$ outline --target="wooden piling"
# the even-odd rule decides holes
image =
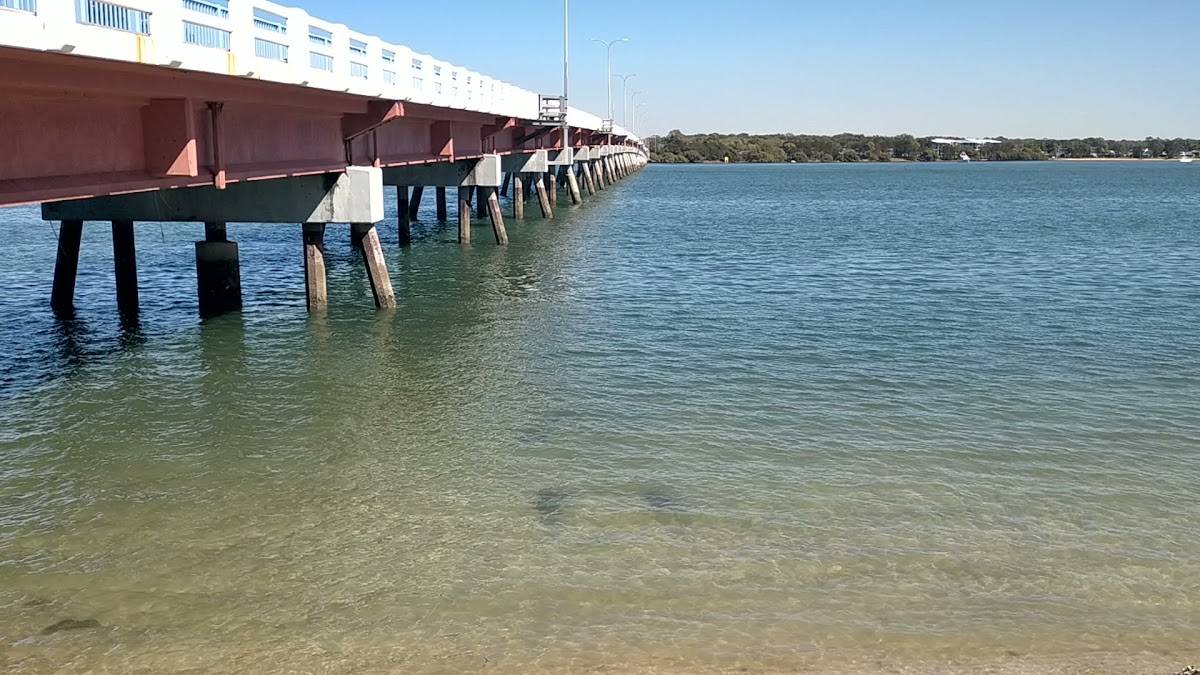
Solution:
[[[553,220],[554,216],[543,173],[538,173],[536,180],[536,190],[541,211],[543,218]]]
[[[471,208],[470,197],[472,188],[460,186],[457,191],[458,195],[458,240],[460,244],[471,244]]]
[[[409,219],[415,221],[419,220],[419,213],[420,205],[423,193],[423,186],[418,185],[413,187],[410,199],[409,200]]]
[[[240,266],[238,244],[228,241],[225,222],[205,222],[205,240],[196,242],[195,249],[199,314],[204,318],[242,309],[242,296],[240,282]]]
[[[523,176],[519,173],[513,173],[513,196],[512,200],[513,212],[513,217],[519,220],[524,219],[525,195]]]
[[[567,166],[565,174],[568,191],[571,203],[574,205],[580,205],[582,202],[582,197],[576,174],[573,166]]]
[[[487,197],[487,190],[483,187],[477,187],[475,190],[476,194],[475,209],[475,217],[479,219],[486,217],[488,212]]]
[[[113,249],[118,309],[122,313],[137,314],[139,304],[134,233],[134,222],[125,220],[112,221]]]
[[[512,177],[512,172],[506,172],[504,176],[500,190],[500,196],[507,196],[509,193],[509,189],[510,181]]]
[[[303,228],[304,262],[305,269],[306,299],[309,311],[317,311],[326,309],[328,304],[326,280],[326,271],[324,261],[324,238],[326,226],[324,223],[305,223]]]
[[[51,298],[51,307],[56,313],[69,314],[73,308],[73,299],[78,267],[83,221],[79,220],[64,220],[59,227],[58,243]]]
[[[585,162],[580,163],[580,168],[584,181],[585,186],[588,192],[589,196],[594,196],[597,191],[595,183],[590,169],[589,162]]]
[[[375,304],[378,309],[395,309],[396,301],[377,231],[374,225],[369,223],[355,223],[351,227],[360,232],[361,248],[363,259],[366,266]]]
[[[409,190],[408,186],[397,186],[398,241],[400,246],[404,247],[411,245],[411,219],[409,215]]]
[[[508,244],[508,238],[501,208],[496,188],[480,188],[485,192],[480,195],[480,200],[486,204],[488,213],[490,218],[497,244],[503,246]]]
[[[443,186],[438,186],[436,189],[436,217],[438,222],[444,222],[448,219],[447,212],[447,189]]]

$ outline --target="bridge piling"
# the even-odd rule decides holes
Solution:
[[[436,186],[436,218],[438,222],[447,222],[447,190],[445,186]]]
[[[112,238],[118,310],[122,314],[137,314],[139,304],[134,231],[134,224],[132,220],[112,220]]]
[[[487,192],[484,187],[480,186],[475,188],[475,216],[478,220],[488,216]]]
[[[380,309],[395,309],[396,301],[377,231],[373,223],[355,223],[351,226],[360,242],[362,255],[367,271],[376,307]]]
[[[460,186],[457,191],[458,203],[458,240],[460,244],[471,244],[471,205],[470,200],[471,188]]]
[[[205,231],[205,240],[196,242],[195,247],[198,301],[199,312],[202,317],[209,317],[233,311],[242,309],[242,296],[240,282],[240,268],[238,244],[228,241],[226,223],[217,221],[209,221],[204,223]]]
[[[310,312],[326,310],[328,304],[326,280],[326,273],[324,261],[324,238],[326,226],[324,223],[305,223],[303,229],[304,259],[307,307]]]
[[[503,246],[508,244],[508,238],[496,187],[484,187],[480,189],[480,202],[486,204],[487,209],[493,229],[497,244]]]
[[[549,197],[553,206],[557,206],[559,197],[558,196],[558,183],[557,166],[555,168],[547,173]]]
[[[567,186],[570,200],[573,206],[582,204],[582,197],[576,174],[573,166],[568,165],[564,167]]]
[[[548,219],[554,219],[553,211],[545,182],[545,174],[538,172],[535,184],[537,194],[540,208],[543,218]]]
[[[409,200],[409,214],[410,220],[419,221],[419,210],[424,188],[424,185],[417,185],[413,187],[411,196]]]
[[[525,216],[525,196],[524,179],[522,173],[514,172],[512,175],[513,196],[512,201],[513,213],[513,217],[518,220],[523,220]]]
[[[594,196],[597,191],[596,185],[590,169],[588,160],[580,163],[580,169],[589,196]]]
[[[83,220],[63,220],[60,225],[51,299],[52,310],[61,315],[68,315],[73,309],[73,299],[78,267]]]
[[[398,243],[402,247],[406,247],[411,245],[411,219],[409,216],[409,190],[408,186],[396,186],[397,194]]]

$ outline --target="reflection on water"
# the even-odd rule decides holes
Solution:
[[[511,247],[498,250],[482,232],[467,250],[427,212],[413,249],[398,250],[393,227],[380,226],[400,306],[394,314],[373,312],[368,282],[345,227],[328,231],[329,312],[305,313],[299,227],[230,226],[242,254],[245,312],[201,321],[196,317],[192,246],[202,226],[138,226],[141,317],[133,326],[116,315],[107,227],[85,228],[75,316],[57,320],[47,306],[54,240],[32,209],[1,209],[3,299],[0,334],[6,360],[0,391],[0,670],[442,672],[790,670],[989,667],[1030,673],[1091,666],[1119,672],[1170,672],[1189,659],[1200,624],[1200,563],[1194,547],[1200,430],[1200,247],[1198,174],[1181,165],[988,165],[957,166],[655,167],[551,221],[510,222]]]

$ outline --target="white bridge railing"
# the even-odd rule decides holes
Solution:
[[[307,15],[306,11],[259,0],[0,0],[0,45],[62,52],[268,80],[386,99],[407,101],[537,121],[542,112],[538,93],[382,39]],[[570,126],[601,131],[603,119],[571,106],[567,118]],[[628,131],[616,126],[611,133],[633,137]]]

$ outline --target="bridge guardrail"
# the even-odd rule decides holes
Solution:
[[[263,0],[0,0],[0,44],[255,78],[375,97],[410,101],[529,120],[539,119],[539,96],[535,92],[349,28],[311,16],[303,10]],[[604,120],[571,106],[567,120],[572,127],[600,130]],[[616,126],[612,133],[634,138],[628,131]]]

